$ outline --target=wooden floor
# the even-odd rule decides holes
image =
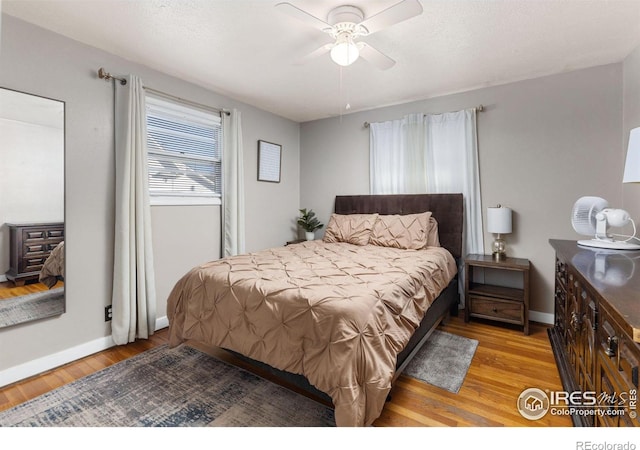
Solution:
[[[529,337],[516,329],[476,322],[464,323],[461,315],[450,319],[441,329],[456,334],[479,340],[479,345],[464,383],[458,394],[454,394],[408,377],[400,376],[392,392],[392,397],[373,426],[379,427],[426,426],[464,426],[491,427],[554,426],[571,427],[571,419],[548,415],[539,421],[530,421],[521,417],[516,408],[517,398],[524,389],[531,387],[553,390],[563,390],[544,325],[532,324]],[[4,410],[115,363],[167,342],[167,329],[156,333],[151,339],[109,349],[24,381],[0,389],[0,411]]]

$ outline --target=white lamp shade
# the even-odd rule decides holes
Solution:
[[[623,179],[623,183],[640,182],[640,127],[631,130],[630,133],[627,153],[624,174]]]
[[[487,231],[491,233],[500,234],[507,234],[512,232],[512,210],[507,207],[500,207],[491,207],[487,208]]]

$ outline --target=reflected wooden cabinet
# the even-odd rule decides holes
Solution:
[[[580,248],[575,241],[549,240],[556,253],[555,272],[555,295],[554,326],[548,332],[564,388],[567,392],[590,393],[596,398],[595,405],[585,406],[579,394],[570,406],[583,411],[572,416],[575,426],[640,426],[637,416],[638,371],[640,364],[640,272],[634,266],[640,263],[640,252],[617,252],[608,250]]]
[[[64,240],[64,223],[23,223],[21,224],[7,224],[10,231],[10,267],[6,274],[6,278],[18,286],[24,285],[26,281],[37,279],[45,261],[55,247]]]

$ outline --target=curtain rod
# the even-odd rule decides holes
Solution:
[[[213,107],[195,102],[179,97],[145,86],[145,91],[161,96],[168,98],[197,107],[208,110],[223,114],[230,115],[229,111],[222,109]],[[103,67],[98,70],[98,78],[108,80],[112,79],[120,81],[121,85],[126,85],[128,81],[124,78],[114,76],[105,71]]]
[[[484,106],[482,105],[478,105],[480,106],[475,107],[476,112],[483,112],[484,110]],[[370,124],[369,122],[364,122],[363,126],[366,128],[369,128]],[[442,114],[444,113],[439,113]]]
[[[144,87],[145,91],[167,98],[175,100],[192,106],[222,114],[230,115],[230,111],[195,102],[170,94],[148,87]]]

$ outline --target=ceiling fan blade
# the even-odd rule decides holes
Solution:
[[[331,25],[324,21],[291,4],[286,2],[275,4],[276,8],[283,13],[295,18],[307,24],[324,32],[331,29]]]
[[[404,0],[366,19],[359,24],[363,26],[368,30],[368,34],[374,33],[390,26],[419,15],[423,12],[423,8],[419,0]]]
[[[310,53],[298,59],[293,63],[296,65],[301,65],[305,64],[311,60],[325,54],[331,50],[334,45],[333,43],[329,43],[322,46]]]
[[[395,65],[395,61],[378,50],[368,44],[363,42],[359,42],[358,47],[360,52],[359,54],[361,58],[376,66],[382,70],[387,70]]]

